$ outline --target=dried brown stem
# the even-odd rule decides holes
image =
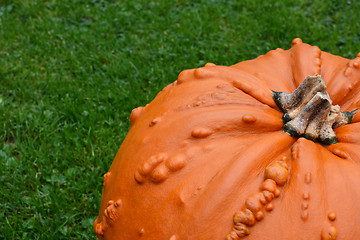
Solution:
[[[333,129],[347,124],[351,123],[352,118],[355,114],[356,110],[351,112],[340,112],[340,107],[337,105],[332,107],[332,102],[326,90],[326,85],[321,75],[317,74],[312,76],[308,76],[298,88],[292,93],[277,92],[273,91],[273,98],[277,105],[284,113],[282,120],[285,124],[283,129],[292,136],[297,137],[303,136],[311,140],[320,142],[324,144],[332,144],[337,142],[337,138]]]

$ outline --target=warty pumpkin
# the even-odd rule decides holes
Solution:
[[[205,67],[182,71],[177,80],[163,89],[150,104],[133,110],[130,117],[131,127],[108,172],[104,176],[104,186],[99,215],[93,226],[98,238],[108,240],[123,239],[170,240],[255,239],[259,240],[290,239],[360,239],[360,118],[356,111],[360,104],[360,54],[351,60],[321,51],[318,47],[305,44],[298,38],[293,40],[291,50],[275,49],[255,59],[238,63],[229,67],[207,63]]]

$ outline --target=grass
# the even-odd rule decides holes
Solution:
[[[220,65],[229,65],[258,56],[276,48],[290,48],[292,38],[301,37],[304,42],[319,46],[323,50],[352,59],[360,50],[360,22],[358,18],[359,1],[326,0],[322,1],[289,0],[279,1],[248,0],[238,1],[134,0],[130,1],[72,0],[56,1],[0,0],[0,220],[0,239],[96,239],[92,225],[100,206],[103,176],[108,169],[129,128],[128,118],[132,109],[150,102],[163,87],[174,81],[183,69],[199,67],[210,61]]]

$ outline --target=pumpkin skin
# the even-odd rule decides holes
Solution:
[[[251,208],[253,199],[262,194],[263,186],[267,178],[266,168],[286,164],[286,175],[281,175],[284,181],[276,185],[277,191],[266,204],[259,205],[255,222],[247,226],[248,232],[242,239],[360,239],[360,153],[360,116],[356,113],[352,123],[335,129],[338,143],[327,146],[302,138],[294,138],[283,131],[282,113],[272,99],[271,91],[293,92],[308,75],[321,74],[325,81],[329,95],[334,104],[340,105],[342,111],[350,111],[360,107],[360,53],[355,59],[351,60],[323,52],[317,47],[306,44],[299,39],[294,39],[290,50],[276,49],[253,60],[241,62],[230,67],[207,64],[202,68],[183,71],[175,82],[164,88],[149,105],[133,109],[130,118],[131,127],[108,172],[104,176],[104,186],[99,214],[94,223],[94,229],[99,239],[113,240],[144,239],[150,240],[223,239],[234,229],[233,215],[241,209]],[[228,239],[239,239],[235,236]]]

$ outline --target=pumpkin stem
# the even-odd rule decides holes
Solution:
[[[299,113],[310,100],[314,97],[316,93],[321,92],[327,95],[326,89],[326,85],[319,74],[315,74],[314,76],[308,76],[296,90],[292,94],[281,92],[273,92],[273,98],[278,107],[285,113],[283,117],[284,124],[285,123],[296,117]]]
[[[340,112],[340,114],[338,115],[336,120],[333,126],[333,128],[335,128],[351,123],[354,115],[356,114],[359,109],[356,109],[351,111],[345,112]]]
[[[321,75],[317,74],[312,76],[308,76],[296,90],[292,93],[279,92],[273,91],[273,99],[277,105],[284,114],[282,118],[284,125],[283,130],[294,137],[300,137],[302,136],[313,141],[317,141],[327,145],[337,143],[337,138],[333,129],[347,124],[351,123],[353,117],[358,109],[348,112],[340,112],[340,108],[338,105],[332,106],[332,102],[327,92],[326,85]]]

